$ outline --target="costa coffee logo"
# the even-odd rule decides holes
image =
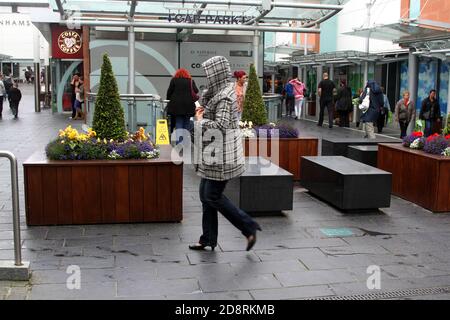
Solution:
[[[69,30],[61,33],[58,38],[58,45],[61,51],[67,54],[74,54],[78,52],[81,48],[81,37],[79,33],[75,31]]]

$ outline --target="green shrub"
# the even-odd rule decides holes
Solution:
[[[246,92],[244,100],[243,108],[242,121],[251,121],[255,125],[262,125],[268,123],[267,117],[267,113],[261,92],[258,79],[256,72],[255,66],[252,64],[250,67],[248,86]]]
[[[126,136],[126,130],[124,114],[120,100],[118,88],[110,60],[107,54],[103,54],[103,63],[101,69],[100,85],[95,103],[95,108],[93,120],[93,129],[97,134],[100,139],[115,140],[123,140]]]

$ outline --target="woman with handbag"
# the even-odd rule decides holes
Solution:
[[[363,129],[365,133],[365,138],[373,139],[377,138],[374,132],[374,122],[376,122],[379,116],[380,109],[384,106],[384,99],[383,94],[381,88],[378,83],[373,80],[369,80],[367,83],[360,99],[361,104],[360,104],[359,108],[362,112],[360,120],[363,124]]]
[[[415,116],[415,106],[414,101],[410,100],[410,96],[409,91],[403,91],[403,99],[399,100],[396,105],[395,110],[395,121],[399,122],[400,127],[401,131],[400,137],[401,139],[405,137],[407,133],[407,129],[410,122]]]
[[[167,112],[171,119],[171,127],[176,129],[176,145],[183,141],[182,140],[183,135],[182,130],[190,130],[191,125],[190,118],[194,116],[195,112],[195,102],[199,99],[198,94],[199,91],[194,81],[188,71],[184,68],[180,68],[176,72],[170,83],[167,93],[167,100],[170,100],[167,106]]]

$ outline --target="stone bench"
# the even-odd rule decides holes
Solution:
[[[311,193],[340,209],[348,211],[369,210],[387,207],[390,207],[392,177],[391,173],[372,167],[342,156],[321,156],[317,157],[302,157],[302,170],[303,174],[300,183],[304,187]]]
[[[243,210],[249,213],[278,212],[285,210],[292,210],[293,206],[293,175],[289,172],[281,168],[262,157],[246,157],[246,171],[239,178],[233,179],[229,182],[224,193],[232,202]]]
[[[351,159],[368,165],[373,167],[377,167],[377,161],[378,145],[352,145],[348,147],[347,156],[347,157]]]
[[[352,145],[376,145],[379,143],[400,143],[403,141],[400,139],[384,137],[377,137],[376,139],[356,138],[345,138],[334,137],[330,138],[323,138],[321,142],[322,143],[321,156],[348,156],[348,147]]]

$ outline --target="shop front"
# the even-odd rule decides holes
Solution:
[[[52,83],[52,108],[53,112],[72,112],[73,92],[71,84],[73,77],[77,74],[82,78],[84,74],[84,53],[83,48],[85,44],[83,42],[83,29],[69,29],[65,27],[57,25],[51,25],[51,31],[52,53],[50,62]]]

